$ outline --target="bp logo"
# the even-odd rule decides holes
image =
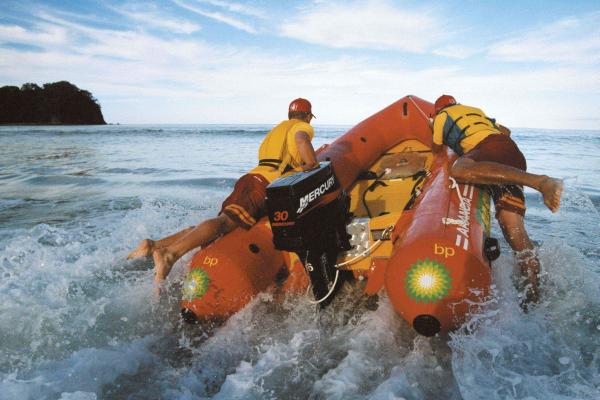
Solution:
[[[425,259],[424,261],[419,260],[410,267],[405,282],[405,287],[410,298],[418,303],[422,302],[426,304],[431,302],[434,303],[444,298],[448,293],[451,288],[451,279],[446,267],[442,264],[434,260]]]
[[[186,278],[184,282],[183,289],[183,299],[188,301],[192,301],[200,298],[205,294],[208,289],[209,284],[210,280],[207,273],[203,269],[197,268],[190,271]]]

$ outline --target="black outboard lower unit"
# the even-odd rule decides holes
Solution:
[[[350,249],[346,227],[348,204],[348,198],[341,189],[330,162],[324,162],[316,169],[305,172],[301,172],[276,180],[267,187],[267,206],[273,234],[274,245],[277,249],[296,252],[303,263],[310,277],[315,298],[320,301],[331,291],[331,295],[319,303],[324,307],[331,302],[334,292],[338,290],[345,279],[351,274],[347,271],[337,271],[335,267],[339,251]],[[336,273],[340,274],[334,287]]]

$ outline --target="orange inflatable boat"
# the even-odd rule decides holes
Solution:
[[[491,279],[491,260],[498,256],[497,243],[490,236],[490,198],[484,188],[455,182],[449,175],[449,167],[457,156],[450,150],[432,154],[429,120],[433,113],[433,104],[414,96],[407,96],[358,124],[332,143],[316,151],[322,167],[314,171],[299,173],[275,181],[267,188],[269,215],[248,231],[238,229],[196,253],[190,263],[190,269],[183,286],[182,315],[188,321],[223,319],[240,310],[257,294],[276,284],[284,291],[301,291],[312,285],[315,299],[323,305],[331,301],[342,281],[349,279],[366,280],[365,295],[373,296],[385,289],[394,308],[418,333],[428,336],[454,329],[462,324],[469,312],[469,307],[487,296]]]

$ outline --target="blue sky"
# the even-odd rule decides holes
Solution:
[[[35,2],[2,0],[0,16],[0,85],[16,85],[67,80],[93,93],[101,103],[106,121],[117,123],[274,123],[286,117],[288,101],[299,96],[311,99],[318,124],[354,124],[408,93],[433,101],[441,93],[453,94],[461,103],[479,106],[504,124],[515,127],[600,129],[600,1],[398,1],[384,0],[350,1],[269,1],[189,0],[112,2],[64,1]]]

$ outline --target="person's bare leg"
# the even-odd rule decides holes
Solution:
[[[195,227],[191,226],[176,233],[158,240],[145,239],[141,241],[138,245],[135,250],[134,250],[128,254],[127,259],[133,259],[141,257],[145,257],[150,256],[155,249],[159,249],[167,246],[173,243],[182,238],[190,232],[193,228]]]
[[[519,169],[494,162],[482,161],[477,162],[471,159],[461,157],[455,162],[450,171],[452,176],[459,181],[480,184],[509,184],[527,186],[539,191],[542,195],[546,206],[553,212],[557,211],[559,207],[563,186],[562,180],[543,175],[538,175],[526,172]]]
[[[525,297],[521,303],[522,308],[527,312],[527,305],[531,303],[537,303],[539,299],[539,284],[538,277],[540,270],[540,263],[535,252],[534,246],[531,242],[524,225],[524,219],[520,214],[505,210],[500,210],[497,216],[499,223],[505,238],[515,253],[516,258],[519,265],[524,287],[519,289],[526,288]]]
[[[208,245],[220,236],[230,232],[238,226],[237,223],[230,218],[226,214],[222,214],[214,218],[207,220],[198,225],[181,238],[168,246],[154,250],[152,254],[156,268],[155,283],[159,284],[165,279],[171,270],[174,263],[189,251],[195,248]]]

